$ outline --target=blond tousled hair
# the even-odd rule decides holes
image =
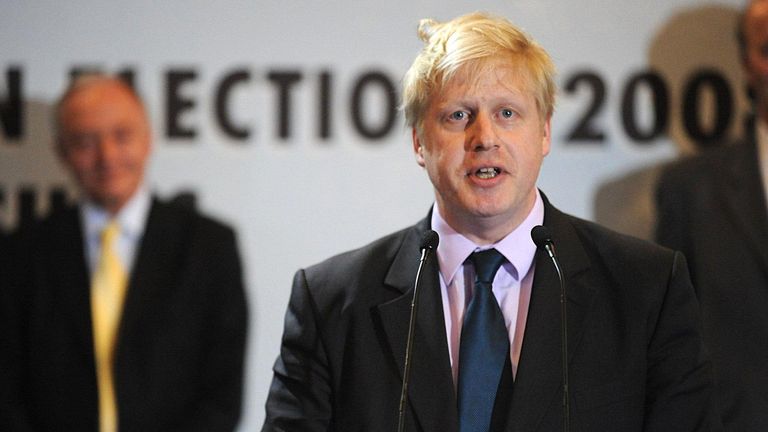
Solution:
[[[432,93],[439,90],[462,68],[470,68],[478,72],[498,61],[508,62],[525,73],[529,88],[533,91],[542,120],[550,118],[554,110],[556,87],[554,80],[555,68],[548,54],[530,37],[506,19],[488,14],[475,12],[442,23],[429,19],[421,20],[418,27],[418,35],[425,45],[403,78],[402,106],[408,127],[419,128]]]

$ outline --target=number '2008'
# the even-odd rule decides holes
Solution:
[[[709,69],[702,69],[696,71],[689,76],[682,88],[682,121],[684,129],[691,140],[701,147],[713,145],[724,139],[733,116],[734,104],[731,89],[728,82],[719,72]],[[620,105],[622,127],[627,136],[637,143],[648,143],[666,134],[670,120],[670,97],[668,87],[661,75],[654,71],[640,71],[630,76],[622,90]],[[596,119],[605,107],[607,93],[605,81],[597,72],[586,70],[569,75],[562,89],[568,94],[572,94],[581,88],[586,88],[590,97],[583,112],[567,133],[566,140],[573,142],[582,142],[603,143],[607,139],[605,131],[598,126]],[[698,114],[703,95],[708,91],[712,93],[714,107],[712,120],[705,123]],[[649,92],[651,104],[650,119],[641,123],[637,109],[642,88]]]

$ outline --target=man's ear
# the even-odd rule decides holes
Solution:
[[[419,133],[415,126],[412,130],[412,138],[413,148],[417,163],[422,167],[425,167],[425,162],[423,154],[423,146],[420,138]]]
[[[65,144],[62,137],[54,137],[54,141],[53,144],[54,148],[54,152],[59,160],[60,162],[65,162],[66,153]]]
[[[548,155],[551,149],[551,116],[545,120],[543,127],[542,148],[542,156],[544,157]]]

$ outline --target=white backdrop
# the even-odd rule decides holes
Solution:
[[[732,33],[741,0],[708,3],[696,0],[521,0],[464,2],[455,0],[407,1],[209,1],[195,0],[107,2],[95,1],[8,1],[3,4],[0,27],[0,229],[17,225],[31,196],[38,214],[50,207],[49,194],[63,185],[73,191],[50,150],[50,106],[65,86],[73,68],[100,68],[109,72],[129,71],[148,104],[155,129],[154,155],[148,182],[162,196],[185,190],[195,192],[199,206],[236,227],[245,264],[251,310],[246,392],[242,430],[257,430],[264,417],[263,406],[278,348],[284,311],[294,270],[412,223],[425,215],[432,201],[431,186],[411,155],[410,136],[399,113],[391,128],[387,122],[389,102],[382,82],[395,86],[421,45],[415,31],[419,18],[445,19],[478,9],[506,16],[533,35],[552,55],[558,67],[561,90],[553,123],[553,151],[545,161],[539,185],[560,209],[647,237],[652,219],[648,193],[657,164],[693,149],[691,135],[738,135],[746,107]],[[217,116],[217,98],[227,123],[246,133],[246,138],[230,135]],[[579,123],[584,123],[581,139],[572,137]],[[360,131],[382,132],[380,139],[367,137]],[[326,117],[326,138],[319,133]]]

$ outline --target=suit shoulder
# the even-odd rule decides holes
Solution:
[[[701,187],[701,181],[709,181],[716,180],[724,168],[733,163],[735,159],[743,158],[751,149],[749,144],[744,142],[736,144],[720,146],[700,152],[669,163],[662,168],[658,185],[660,189],[677,186]]]
[[[406,238],[415,228],[409,227],[382,237],[364,246],[335,255],[305,269],[305,271],[309,277],[316,277],[329,278],[340,277],[344,278],[364,272],[368,274],[385,273]]]
[[[665,296],[671,281],[688,274],[687,266],[683,254],[648,241],[618,233],[594,223],[573,218],[572,225],[587,259],[591,284],[608,298],[623,299],[641,309],[640,305],[660,304]]]
[[[79,221],[78,206],[68,205],[60,208],[54,208],[45,216],[28,221],[21,224],[8,234],[8,239],[11,244],[18,245],[24,244],[28,245],[55,239],[59,239],[61,235],[79,235]]]
[[[580,239],[585,248],[600,256],[605,261],[615,261],[627,266],[640,265],[668,264],[672,262],[674,251],[670,249],[648,241],[614,231],[601,225],[572,216],[568,216]]]
[[[156,213],[159,219],[165,221],[171,221],[174,223],[184,224],[189,228],[193,229],[193,233],[200,234],[234,236],[234,230],[232,226],[216,218],[198,210],[194,204],[172,200],[168,201],[154,200],[152,211]]]
[[[63,224],[68,224],[75,220],[79,221],[79,207],[76,205],[68,204],[64,206],[52,208],[48,213],[41,217],[36,218],[29,222],[20,226],[20,230],[28,229],[33,230],[41,230],[52,229]]]

